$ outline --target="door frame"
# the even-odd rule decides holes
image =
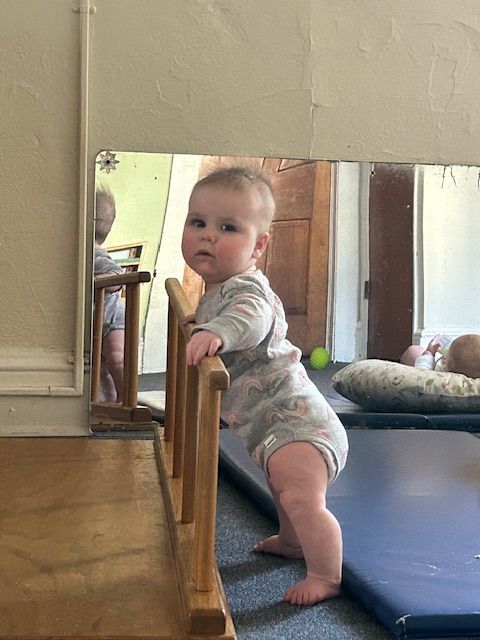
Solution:
[[[335,278],[337,262],[337,236],[336,232],[337,220],[337,207],[338,169],[338,162],[331,161],[330,164],[330,210],[329,214],[328,247],[328,265],[327,288],[326,311],[325,338],[325,347],[333,359],[335,355],[335,307],[336,303],[335,284]]]
[[[355,360],[367,358],[368,336],[369,301],[366,291],[370,277],[370,254],[369,231],[370,193],[370,177],[373,170],[373,163],[363,161],[360,165],[359,188],[359,256],[358,309],[358,318],[355,345]]]
[[[368,213],[369,209],[369,177],[372,166],[370,162],[347,163],[337,162],[332,164],[332,189],[330,227],[329,285],[328,296],[327,337],[326,347],[329,351],[333,361],[347,361],[365,359],[368,337],[368,302],[363,295],[364,282],[368,281],[369,273]],[[342,186],[342,175],[347,165],[356,166],[355,177],[349,175]],[[345,194],[345,184],[348,192],[347,204],[339,201]],[[349,231],[345,232],[345,222],[348,217]],[[346,247],[344,243],[347,236],[350,244]]]

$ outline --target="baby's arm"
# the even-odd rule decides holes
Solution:
[[[102,250],[95,250],[94,269],[94,276],[98,277],[102,276],[107,277],[124,274],[124,269],[116,263],[106,251]],[[106,288],[106,292],[112,293],[121,289],[123,285],[118,285]]]
[[[122,289],[122,285],[115,285],[110,287],[106,287],[105,290],[106,292],[111,293],[118,291]],[[109,277],[113,276],[120,275],[117,271],[108,271],[102,274],[100,277]],[[124,273],[122,269],[122,274]]]
[[[198,364],[205,355],[215,355],[218,351],[222,353],[247,350],[257,346],[266,337],[272,326],[274,312],[271,304],[263,294],[261,288],[251,284],[236,289],[232,288],[226,292],[218,311],[218,315],[208,322],[197,324],[193,330],[192,336],[187,346],[187,364]],[[188,322],[195,322],[195,317],[189,317]]]
[[[262,290],[254,285],[247,285],[237,290],[232,289],[226,292],[216,316],[206,323],[198,323],[193,330],[193,335],[201,331],[209,331],[221,339],[221,346],[217,348],[223,353],[235,351],[245,351],[255,347],[262,342],[272,328],[274,312],[271,302],[263,295]]]
[[[416,358],[414,365],[415,368],[427,370],[434,370],[435,360],[434,355],[426,351],[421,355]]]
[[[440,345],[439,338],[437,334],[429,343],[426,348],[423,354],[417,357],[414,366],[417,368],[429,370],[433,370],[435,366],[435,355]]]

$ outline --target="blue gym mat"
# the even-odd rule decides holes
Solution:
[[[389,429],[385,430],[349,430],[350,453],[346,468],[329,490],[328,505],[342,525],[344,540],[343,586],[399,638],[480,637],[480,440],[471,434],[458,431]],[[263,474],[249,458],[242,442],[227,429],[220,431],[220,469],[247,494],[267,516],[276,520],[275,508]]]

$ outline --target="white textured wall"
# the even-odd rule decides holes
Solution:
[[[85,429],[89,398],[67,395],[82,390],[77,367],[83,355],[81,322],[84,291],[87,286],[86,317],[90,318],[91,251],[87,250],[87,271],[83,270],[83,224],[87,222],[87,246],[91,247],[94,159],[101,149],[362,160],[472,164],[478,161],[480,142],[480,113],[478,109],[480,9],[477,0],[423,0],[345,0],[339,3],[292,0],[181,0],[98,0],[89,19],[91,30],[88,94],[79,95],[81,26],[89,9],[87,0],[0,0],[0,38],[3,48],[0,100],[2,165],[1,186],[0,279],[2,298],[0,396],[0,432],[41,432],[43,427]],[[88,126],[88,205],[85,213],[80,206],[82,190],[80,134]],[[85,331],[88,354],[89,325]]]
[[[423,168],[424,182],[422,208],[419,212],[423,229],[422,240],[419,250],[423,252],[423,272],[420,276],[421,295],[419,296],[420,320],[416,332],[425,344],[438,332],[456,336],[464,333],[480,331],[480,281],[477,275],[480,269],[479,239],[480,235],[480,184],[479,169],[475,167],[437,167]]]

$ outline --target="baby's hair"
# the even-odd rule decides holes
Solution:
[[[275,213],[275,203],[271,181],[265,173],[260,169],[243,165],[233,165],[219,168],[198,181],[194,186],[194,190],[204,186],[222,186],[226,188],[239,189],[239,190],[251,188],[256,189],[260,195],[265,205],[263,211],[266,229],[267,231]]]
[[[95,214],[96,218],[95,229],[95,239],[99,245],[103,244],[110,231],[116,216],[116,209],[115,198],[109,189],[103,186],[99,186],[96,190]]]
[[[480,334],[465,334],[456,338],[451,344],[445,356],[445,369],[450,372],[463,374],[471,378],[480,378]]]

